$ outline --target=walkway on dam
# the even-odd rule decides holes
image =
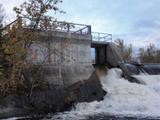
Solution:
[[[56,30],[57,31],[68,33],[71,33],[73,35],[79,35],[79,37],[85,37],[89,36],[89,38],[91,41],[91,48],[95,49],[95,64],[102,65],[106,65],[110,67],[117,67],[119,60],[121,63],[122,59],[115,45],[115,44],[112,43],[112,34],[104,33],[92,32],[91,27],[90,25],[86,25],[73,23],[59,22],[59,26],[60,25]]]
[[[111,66],[108,61],[107,58],[108,60],[108,54],[107,50],[108,52],[108,47],[111,42],[112,44],[112,34],[104,33],[93,32],[92,35],[91,49],[92,48],[93,48],[95,52],[95,64],[98,65],[106,65]]]

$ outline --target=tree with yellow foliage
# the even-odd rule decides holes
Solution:
[[[14,11],[15,11],[17,15],[17,19],[3,29],[4,35],[3,33],[4,38],[2,46],[5,62],[6,60],[9,67],[9,68],[5,71],[10,73],[9,76],[3,76],[0,81],[0,88],[2,92],[6,93],[17,92],[18,86],[25,87],[24,82],[23,69],[29,66],[30,66],[26,61],[27,55],[31,45],[37,40],[35,32],[39,30],[46,30],[52,27],[52,29],[56,28],[57,24],[56,23],[56,19],[48,15],[48,12],[51,11],[55,13],[56,12],[62,12],[64,11],[60,11],[57,5],[63,1],[60,0],[29,0],[28,2],[24,2],[19,8],[15,6]]]

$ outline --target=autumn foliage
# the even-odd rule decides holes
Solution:
[[[30,47],[37,39],[36,38],[35,31],[40,30],[46,30],[50,27],[55,28],[52,26],[56,26],[56,19],[48,15],[48,11],[53,11],[53,13],[57,12],[61,12],[57,6],[57,4],[63,2],[60,0],[29,0],[28,2],[24,2],[20,7],[16,7],[13,9],[16,13],[17,15],[17,19],[12,23],[6,26],[0,31],[1,35],[0,37],[1,41],[1,47],[0,45],[1,53],[1,57],[3,57],[3,61],[1,58],[0,73],[0,92],[4,94],[8,93],[17,92],[17,90],[20,86],[25,88],[26,86],[24,80],[25,82],[25,78],[23,75],[23,70],[27,67],[32,66],[32,64],[27,62],[26,58]]]

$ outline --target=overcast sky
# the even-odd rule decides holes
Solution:
[[[109,33],[113,34],[114,39],[119,38],[125,39],[125,43],[129,44],[132,43],[135,48],[147,46],[150,42],[155,44],[157,48],[160,48],[160,13],[159,15],[160,7],[160,0],[63,0],[63,4],[59,5],[62,10],[66,11],[66,14],[55,15],[57,16],[59,20],[72,22],[92,25],[92,31],[103,32]],[[0,4],[2,4],[5,10],[6,15],[8,16],[7,20],[11,21],[13,20],[15,15],[12,13],[13,6],[16,6],[23,2],[23,0],[0,0]]]

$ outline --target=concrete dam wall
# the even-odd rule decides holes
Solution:
[[[84,35],[66,32],[48,32],[42,31],[44,32],[38,32],[39,36],[37,42],[35,43],[31,46],[30,55],[30,59],[32,59],[32,62],[39,63],[45,61],[45,64],[59,65],[63,65],[82,64],[88,64],[91,62],[90,57],[90,47],[92,38],[91,34],[88,34]]]
[[[52,85],[56,85],[69,86],[80,81],[86,80],[90,78],[90,77],[93,73],[95,71],[92,64],[91,53],[91,48],[95,48],[96,54],[96,64],[99,64],[108,65],[111,67],[116,67],[119,65],[119,61],[123,61],[116,47],[113,43],[106,41],[105,41],[108,37],[107,35],[102,37],[98,34],[99,38],[96,39],[101,40],[99,39],[103,38],[103,41],[96,41],[94,36],[91,33],[91,31],[77,33],[77,32],[49,31],[40,31],[36,33],[38,36],[38,40],[31,46],[28,57],[28,61],[37,64],[43,65],[42,74],[42,78],[50,84]],[[90,31],[90,27],[87,27],[87,31],[89,29]]]
[[[43,73],[44,80],[53,85],[60,85],[69,86],[79,81],[85,80],[89,78],[93,72],[94,70],[91,61],[90,47],[92,38],[91,34],[84,34],[86,35],[72,33],[68,32],[39,32],[40,37],[39,37],[37,42],[32,45],[29,53],[29,57],[28,60],[36,64],[40,64],[43,63]]]

